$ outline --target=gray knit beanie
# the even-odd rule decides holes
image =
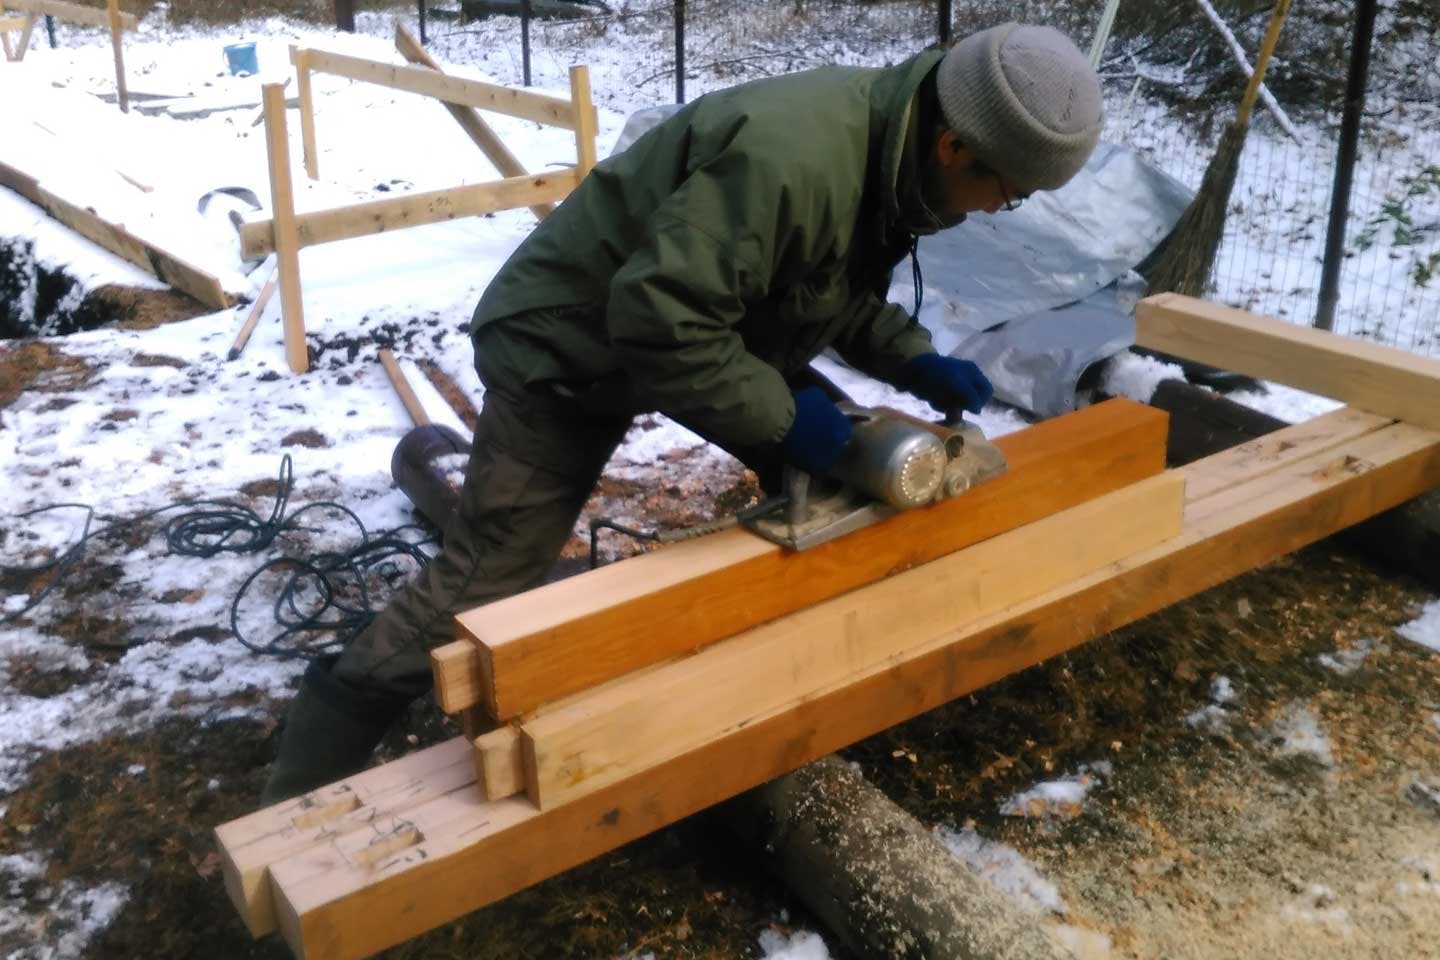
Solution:
[[[1082,168],[1097,143],[1102,121],[1101,89],[1097,75],[1074,43],[1054,28],[1008,23],[967,36],[947,52],[937,71],[937,94],[946,123],[982,162],[1004,176],[1018,193],[1055,189],[1066,183]]]

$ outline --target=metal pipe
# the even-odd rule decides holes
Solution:
[[[426,23],[426,0],[417,0],[418,16],[419,39],[421,46],[425,46],[427,42]]]
[[[949,46],[952,39],[952,25],[953,19],[952,0],[939,0],[938,7],[938,38],[941,46]]]
[[[531,86],[532,79],[531,68],[531,56],[530,25],[532,13],[531,0],[521,0],[520,6],[521,12],[522,58],[522,67],[523,85],[527,87]]]
[[[1371,47],[1378,0],[1361,0],[1358,4],[1332,194],[1315,327],[1332,332],[1338,300],[1338,282],[1344,254],[1345,231],[1357,152],[1360,120],[1365,100]]]
[[[676,103],[681,104],[686,103],[685,86],[685,0],[675,0],[674,7],[674,34],[676,89]]]

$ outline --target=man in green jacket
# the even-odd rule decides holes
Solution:
[[[893,268],[923,236],[960,222],[970,212],[1011,209],[1033,191],[1058,189],[1080,170],[1097,142],[1102,116],[1099,81],[1074,44],[1053,29],[1011,23],[974,34],[947,51],[928,51],[886,69],[827,68],[747,84],[701,97],[604,162],[523,242],[483,294],[472,323],[475,362],[486,392],[457,518],[446,532],[444,550],[337,658],[313,661],[294,700],[263,801],[270,804],[356,772],[404,708],[431,687],[428,650],[452,639],[455,613],[537,586],[557,557],[607,460],[638,412],[660,411],[737,456],[768,481],[784,463],[822,474],[837,461],[849,439],[850,424],[823,388],[807,384],[808,363],[829,346],[857,369],[924,399],[943,412],[984,407],[992,387],[970,361],[937,355],[917,318],[886,300]]]

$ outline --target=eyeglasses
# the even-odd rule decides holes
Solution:
[[[974,166],[975,172],[982,176],[987,175],[995,177],[1003,202],[1003,210],[1008,211],[1013,211],[1019,208],[1023,201],[1029,198],[1030,192],[1011,194],[1008,189],[1002,176],[996,171],[977,160]]]

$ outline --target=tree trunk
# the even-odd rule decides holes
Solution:
[[[950,854],[930,831],[887,798],[849,764],[833,754],[735,798],[719,811],[725,821],[857,957],[881,960],[1053,960],[1066,955],[1031,916]]]

